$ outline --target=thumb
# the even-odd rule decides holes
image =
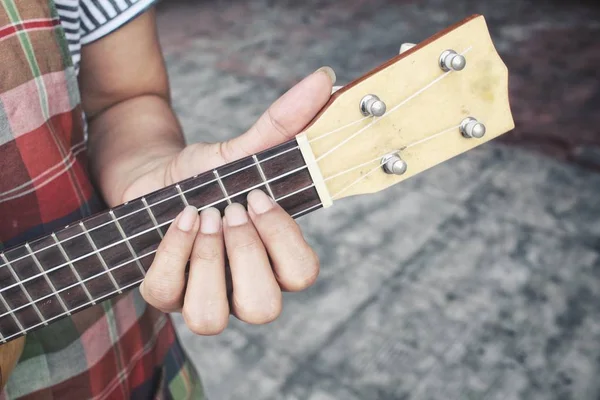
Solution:
[[[238,137],[225,142],[209,144],[203,143],[196,143],[188,146],[172,160],[164,174],[165,184],[170,184],[233,161],[246,157],[284,142],[292,138],[305,128],[329,100],[336,79],[334,71],[329,67],[323,67],[307,77],[293,87],[275,102],[270,107],[246,133]]]
[[[305,78],[293,87],[275,102],[269,108],[246,133],[220,145],[221,156],[227,163],[251,155],[289,140],[302,131],[314,118],[330,98],[336,78],[334,71],[329,67],[322,67],[314,73]]]

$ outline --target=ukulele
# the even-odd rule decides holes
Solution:
[[[9,249],[0,254],[0,343],[5,343],[132,289],[141,283],[164,234],[178,213],[187,205],[194,205],[199,211],[210,206],[223,209],[233,201],[246,205],[247,192],[260,188],[273,198],[294,218],[328,207],[341,198],[381,191],[462,153],[466,152],[514,128],[508,97],[508,70],[497,53],[490,37],[484,17],[476,14],[416,45],[403,45],[399,55],[335,92],[328,103],[306,129],[294,139],[254,155],[198,175],[68,226],[51,234]]]

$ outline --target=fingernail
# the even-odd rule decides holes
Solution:
[[[326,66],[319,68],[315,73],[323,72],[324,73],[329,77],[332,83],[332,85],[335,84],[337,78],[336,77],[335,71],[330,67],[329,66]]]
[[[221,215],[218,209],[213,208],[209,208],[201,211],[201,232],[204,234],[214,234],[220,231],[221,227]]]
[[[198,213],[196,208],[192,206],[186,206],[178,218],[177,227],[182,231],[187,232],[191,231],[198,217]]]
[[[253,212],[257,214],[262,214],[268,211],[273,207],[274,203],[272,199],[268,196],[261,190],[253,190],[248,196],[248,203]]]
[[[247,223],[248,219],[246,211],[242,205],[237,203],[231,205],[226,208],[225,213],[225,219],[228,226],[233,227],[241,225]]]

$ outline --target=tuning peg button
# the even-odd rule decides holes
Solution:
[[[403,43],[400,48],[399,53],[400,54],[401,54],[407,51],[416,46],[416,44],[412,43]]]
[[[407,171],[408,167],[406,161],[402,160],[398,154],[391,155],[385,156],[382,160],[383,169],[387,174],[402,175]]]
[[[459,71],[463,70],[466,66],[466,59],[464,56],[457,53],[453,50],[445,50],[441,55],[439,61],[440,68],[444,71],[448,72],[449,71]]]
[[[382,101],[375,95],[370,94],[365,96],[361,99],[360,106],[360,110],[363,115],[368,116],[380,117],[384,115],[386,111],[386,104]]]
[[[468,117],[461,122],[460,127],[460,131],[465,138],[474,138],[479,139],[483,137],[486,132],[486,128],[484,124],[480,122],[476,119],[471,117]]]

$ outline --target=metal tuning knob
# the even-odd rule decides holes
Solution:
[[[403,175],[407,171],[408,167],[406,161],[402,160],[398,153],[391,155],[383,156],[382,163],[382,167],[385,173],[390,174],[399,175]]]
[[[360,109],[361,113],[365,116],[369,116],[380,117],[384,115],[386,111],[386,104],[382,101],[375,95],[369,94],[364,96],[360,102]]]
[[[416,44],[412,43],[403,43],[400,48],[399,50],[399,54],[401,54],[407,51],[416,46]]]
[[[468,117],[462,121],[459,128],[462,135],[466,138],[474,138],[478,139],[483,137],[486,132],[486,128],[484,124],[480,122],[476,119],[472,117]]]
[[[441,55],[439,61],[439,65],[442,70],[446,72],[451,71],[459,71],[463,70],[466,66],[466,58],[463,56],[457,53],[453,50],[445,50]]]

